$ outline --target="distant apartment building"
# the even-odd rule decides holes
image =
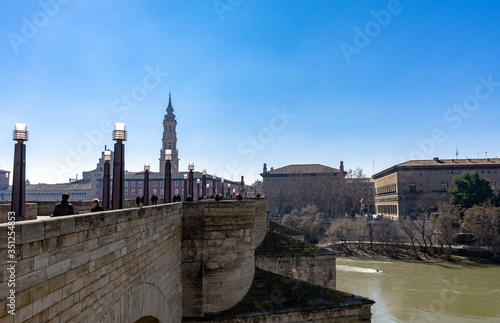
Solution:
[[[372,213],[374,209],[374,199],[373,180],[366,178],[346,178],[343,162],[340,162],[340,168],[338,169],[318,164],[310,164],[290,165],[276,169],[272,168],[268,171],[265,163],[262,175],[263,179],[263,191],[268,199],[268,210],[271,216],[282,216],[289,213],[293,210],[302,208],[308,205],[316,205],[325,216],[332,217],[350,215],[354,213]]]
[[[474,159],[441,159],[437,157],[431,160],[412,160],[391,167],[372,176],[375,182],[375,199],[376,213],[394,219],[411,215],[420,207],[429,201],[448,200],[452,197],[448,192],[452,185],[453,178],[457,177],[466,172],[478,172],[481,177],[489,180],[494,191],[498,191],[500,186],[496,183],[500,183],[500,159],[496,158]]]

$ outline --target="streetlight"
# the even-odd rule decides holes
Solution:
[[[127,133],[125,129],[126,128],[124,123],[115,123],[114,127],[113,136],[112,140],[116,141],[114,148],[114,153],[113,178],[113,188],[112,192],[113,196],[112,201],[112,209],[122,209],[124,200],[124,182],[125,178],[124,153],[124,146],[123,142],[127,140]]]
[[[15,145],[14,160],[12,197],[11,206],[11,210],[14,214],[15,217],[25,217],[25,193],[26,163],[26,147],[24,142],[28,140],[27,124],[17,123],[13,132],[13,140],[18,142]]]
[[[198,200],[199,200],[201,196],[200,195],[200,182],[201,182],[199,178],[197,180],[197,190]]]
[[[110,208],[110,162],[112,158],[112,154],[110,150],[105,150],[103,154],[104,161],[105,161],[104,165],[103,184],[102,200],[103,206],[106,210]]]
[[[224,194],[224,180],[225,179],[221,178],[221,184],[220,195],[223,196]]]
[[[242,197],[245,196],[246,196],[245,189],[244,176],[241,176],[240,191],[240,193]]]
[[[188,175],[186,174],[184,174],[184,190],[183,188],[184,195],[183,193],[184,197],[184,201],[186,201],[187,197],[187,181]]]
[[[189,172],[189,194],[194,201],[194,183],[193,176],[194,166],[194,162],[189,162],[188,168]]]
[[[172,151],[171,149],[167,149],[166,151],[165,149],[165,172],[164,193],[164,203],[171,203],[171,196],[172,198],[171,189],[171,169]]]
[[[148,163],[144,163],[144,193],[143,198],[144,202],[143,203],[144,205],[148,205],[149,195],[149,178],[150,164]]]
[[[205,197],[207,193],[206,192],[207,185],[206,180],[206,176],[207,172],[206,169],[202,169],[202,196]]]
[[[232,184],[228,183],[228,192],[227,190],[228,197],[231,197],[231,194],[230,189],[231,185]]]
[[[213,194],[216,194],[217,190],[215,189],[217,188],[216,185],[216,174],[214,174],[213,177]]]

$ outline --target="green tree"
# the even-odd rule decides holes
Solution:
[[[453,187],[448,191],[452,196],[450,202],[454,205],[461,216],[463,216],[465,211],[475,205],[479,205],[489,199],[493,197],[493,192],[490,186],[490,182],[483,178],[481,178],[477,172],[467,172],[453,179]]]

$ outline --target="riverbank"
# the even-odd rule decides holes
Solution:
[[[413,260],[429,262],[466,262],[486,264],[500,264],[500,258],[493,257],[492,252],[489,250],[468,246],[458,245],[447,248],[435,247],[429,248],[414,247],[410,245],[400,244],[397,245],[393,244],[373,243],[371,246],[369,242],[341,242],[335,244],[319,245],[321,248],[325,248],[336,253],[338,257],[378,258],[405,260]]]

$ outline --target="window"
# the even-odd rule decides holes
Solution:
[[[129,182],[125,181],[125,187],[128,187],[128,183]]]
[[[135,181],[131,182],[132,185],[130,186],[135,187],[135,183],[136,185]]]
[[[441,190],[444,191],[448,191],[448,182],[442,182],[441,185]]]
[[[428,174],[429,175],[431,175],[433,173],[429,171]]]
[[[437,171],[434,171],[434,175],[437,175]]]
[[[161,187],[165,186],[164,185],[164,181],[161,181],[160,184]]]
[[[139,182],[138,185],[140,187],[142,187],[143,183],[144,182]]]
[[[175,186],[178,187],[179,186],[179,182],[177,181],[175,181]]]
[[[124,195],[128,195],[128,189],[125,189],[124,191]]]
[[[178,195],[179,193],[179,189],[175,189],[175,195]]]
[[[153,194],[157,194],[157,189],[153,189]]]
[[[171,129],[172,130],[170,125],[169,128],[169,133],[171,133]]]
[[[416,192],[416,183],[410,183],[409,186],[409,191],[412,192]]]
[[[160,191],[161,196],[162,195],[164,194],[164,190],[162,188]]]
[[[153,186],[156,187],[157,186],[157,182],[155,181],[153,181]]]
[[[138,189],[138,194],[142,194],[142,192],[143,194],[142,189]]]
[[[135,195],[135,191],[136,193],[135,189],[132,189],[131,192],[132,195]]]

